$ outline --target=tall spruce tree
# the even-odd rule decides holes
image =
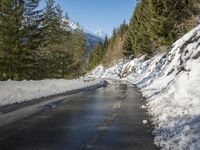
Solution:
[[[40,79],[44,78],[44,73],[45,71],[41,64],[43,64],[42,57],[42,52],[40,48],[42,40],[42,28],[41,24],[43,17],[42,10],[38,10],[38,8],[40,0],[26,0],[24,4],[24,23],[23,27],[24,31],[24,38],[23,36],[24,42],[24,47],[20,54],[21,58],[21,68],[19,74],[21,73],[21,79]]]
[[[55,4],[54,0],[48,0],[46,4],[46,6],[44,14],[43,27],[44,27],[43,32],[44,41],[42,45],[42,48],[45,55],[44,55],[46,70],[48,77],[53,78],[64,78],[67,73],[67,72],[71,66],[73,58],[72,59],[73,55],[70,50],[69,46],[73,46],[68,44],[70,43],[66,41],[70,40],[70,32],[66,30],[63,26],[64,25],[62,21],[63,20],[61,7],[59,5],[55,6]]]
[[[83,31],[75,31],[77,32],[73,32],[71,36],[71,41],[69,45],[72,45],[70,46],[71,52],[71,53],[73,56],[73,61],[71,70],[74,72],[74,76],[78,77],[79,76],[82,74],[83,74],[85,65],[86,62],[84,58],[86,54],[86,45],[85,36]]]
[[[19,54],[22,47],[22,38],[21,40],[22,34],[22,28],[23,12],[23,8],[24,4],[23,0],[1,0],[0,7],[0,58],[1,56],[0,65],[0,77],[2,80],[11,79],[17,79],[18,77],[17,71],[19,67],[18,65],[20,60],[19,59]]]
[[[61,43],[62,45],[62,40],[60,35],[61,25],[60,14],[58,14],[56,6],[53,5],[55,5],[55,1],[53,0],[47,0],[46,2],[46,6],[44,14],[44,18],[42,26],[44,27],[43,32],[44,40],[42,46],[44,54],[45,64],[43,65],[45,65],[48,76],[49,77],[54,77],[54,75],[58,73],[58,64],[56,61],[58,58],[58,53],[60,49]]]

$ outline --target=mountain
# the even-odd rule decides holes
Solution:
[[[95,32],[93,33],[98,37],[100,37],[104,39],[105,38],[107,34],[102,31],[100,29]]]
[[[97,36],[93,34],[86,32],[85,31],[86,41],[86,46],[89,53],[91,53],[92,49],[96,46],[96,44],[103,41],[103,38]]]
[[[90,32],[90,31],[86,29],[78,23],[76,23],[69,18],[63,18],[63,22],[65,26],[63,27],[67,29],[67,30],[74,31],[83,31],[85,35],[86,39],[86,45],[88,54],[90,54],[92,50],[96,45],[98,43],[104,40],[105,35],[102,31],[100,32],[94,32],[96,33]]]

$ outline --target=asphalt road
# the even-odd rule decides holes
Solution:
[[[14,123],[5,127],[0,127],[0,150],[91,150],[154,150],[158,149],[153,144],[153,137],[151,133],[152,129],[150,123],[144,124],[141,121],[149,119],[145,112],[139,108],[142,104],[141,95],[133,85],[126,83],[117,82],[119,83],[109,84],[107,86],[92,90],[85,91],[67,96],[64,100],[44,107],[42,111],[27,118]]]

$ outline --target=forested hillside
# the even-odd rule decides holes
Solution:
[[[0,7],[0,76],[0,80],[5,80],[9,79],[18,80],[29,79],[60,78],[68,78],[72,76],[75,77],[80,75],[82,71],[83,60],[85,53],[85,39],[84,34],[80,31],[73,32],[65,29],[66,25],[62,21],[63,17],[61,7],[55,4],[54,0],[46,0],[46,6],[44,10],[39,10],[38,8],[40,0],[34,0],[36,1],[28,0],[1,0]]]
[[[126,34],[128,30],[128,26],[124,21],[120,26],[120,27],[116,29],[114,27],[113,33],[111,38],[108,38],[106,35],[104,42],[99,43],[93,50],[91,55],[90,56],[88,66],[89,71],[91,69],[92,69],[98,65],[98,64],[103,63],[104,65],[108,65],[114,63],[114,61],[115,61],[123,57],[124,56],[123,53],[122,48],[123,50],[123,44],[126,38]]]
[[[128,35],[124,44],[125,53],[124,51],[125,56],[133,55],[136,56],[144,54],[152,55],[160,51],[166,51],[169,46],[176,40],[197,25],[198,21],[197,16],[199,12],[199,4],[200,4],[199,0],[145,0],[141,0],[138,4],[134,12],[130,22],[128,31]]]
[[[97,54],[95,60],[93,55],[89,63],[90,68],[96,67],[99,63],[103,63],[105,65],[111,64],[120,58],[127,57],[138,57],[142,55],[146,55],[150,57],[158,53],[159,52],[163,52],[168,50],[171,44],[183,35],[194,27],[199,23],[199,16],[200,0],[139,0],[132,16],[129,24],[127,25],[123,23],[118,29],[114,29],[113,35],[109,40],[106,50],[102,49],[105,53],[103,58]],[[100,59],[102,61],[96,61]]]

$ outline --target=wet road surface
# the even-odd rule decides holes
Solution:
[[[50,105],[42,109],[43,111],[34,115],[5,127],[0,127],[0,150],[91,150],[152,150],[157,149],[153,144],[153,137],[151,134],[152,129],[149,124],[143,124],[142,121],[148,119],[148,116],[139,108],[141,105],[141,95],[132,84],[124,83],[116,83],[114,84],[109,84],[105,87],[102,87],[95,90],[86,91],[67,96],[66,99],[55,104]]]

